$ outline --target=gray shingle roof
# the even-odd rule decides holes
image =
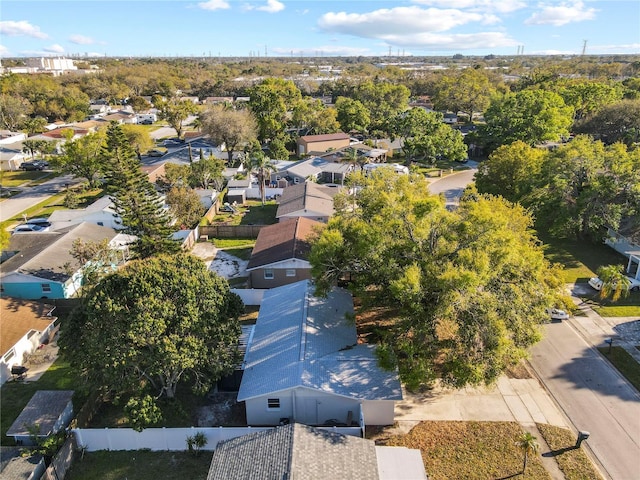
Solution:
[[[335,188],[321,186],[311,182],[304,182],[306,183],[290,186],[284,189],[282,196],[279,201],[279,205],[276,214],[276,218],[302,211],[315,212],[328,217],[334,214],[333,196],[340,190]]]
[[[373,441],[344,435],[299,424],[292,424],[278,427],[272,430],[254,433],[219,443],[213,456],[207,480],[273,480],[294,479],[298,480],[353,479],[371,480],[378,479],[378,471],[375,446]]]
[[[2,263],[2,276],[14,272],[31,275],[41,278],[56,281],[63,282],[70,278],[69,270],[65,267],[66,263],[76,272],[81,266],[70,253],[73,242],[77,239],[99,242],[105,239],[112,240],[118,233],[111,228],[84,222],[60,230],[40,233],[20,233],[12,235],[7,251],[17,253]]]
[[[40,435],[50,435],[56,422],[65,409],[67,405],[72,399],[74,391],[68,390],[37,390],[6,433],[7,436],[22,435],[29,435],[28,426],[39,425],[40,429]]]
[[[327,298],[313,297],[313,285],[307,280],[269,290],[265,293],[256,324],[253,339],[247,351],[245,369],[238,396],[240,401],[295,387],[304,387],[353,398],[376,400],[398,400],[402,398],[400,383],[396,372],[385,371],[378,367],[373,347],[358,344],[355,324],[346,317],[353,315],[353,302],[350,294],[342,289],[332,289]]]

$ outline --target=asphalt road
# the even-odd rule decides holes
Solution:
[[[430,192],[437,195],[440,194],[444,194],[446,200],[446,204],[449,208],[458,204],[460,198],[466,186],[472,182],[477,169],[477,162],[470,161],[466,164],[471,169],[461,171],[433,181],[430,183],[429,188]]]
[[[65,189],[67,185],[79,181],[73,179],[72,175],[66,175],[53,178],[48,181],[38,185],[26,188],[20,193],[10,198],[6,199],[0,203],[0,221],[5,221],[19,214],[29,208],[41,202]]]
[[[591,435],[586,442],[606,474],[613,480],[636,480],[640,478],[640,395],[572,326],[572,322],[580,322],[581,317],[574,317],[569,321],[547,324],[546,329],[546,338],[532,349],[531,364],[556,401],[577,430],[588,431]]]

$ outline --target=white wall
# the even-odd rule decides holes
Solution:
[[[368,401],[364,401],[362,405],[364,418],[366,419],[367,425],[392,425],[394,422],[394,406],[395,402],[390,400],[370,400]]]
[[[264,289],[231,289],[231,292],[235,293],[240,296],[242,300],[245,305],[261,305],[264,294],[266,290]]]
[[[32,330],[23,336],[0,360],[0,385],[4,384],[8,379],[12,378],[11,371],[11,367],[15,365],[23,365],[24,355],[33,353],[43,341],[49,338],[51,330],[55,328],[54,323],[52,322],[43,332]]]
[[[357,422],[360,414],[360,401],[305,388],[296,388],[276,393],[270,394],[245,401],[246,408],[247,422],[253,425],[277,425],[281,418],[290,418],[297,422],[310,425],[322,425],[328,420],[334,419],[345,424],[350,410],[352,413],[352,419]],[[267,402],[269,398],[280,398],[280,410],[267,409]]]
[[[207,439],[207,443],[203,450],[213,451],[219,442],[255,432],[269,430],[275,427],[191,427],[189,428],[155,428],[145,429],[139,432],[129,428],[106,429],[71,429],[75,436],[78,447],[83,448],[90,452],[102,450],[135,450],[148,449],[156,451],[187,451],[186,438],[200,432],[204,433]],[[362,437],[362,431],[360,427],[321,427],[325,430],[358,437]]]

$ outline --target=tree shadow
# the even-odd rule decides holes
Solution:
[[[542,454],[543,457],[553,457],[564,454],[566,452],[578,449],[579,447],[573,445],[568,447],[564,447],[560,449],[550,451]]]
[[[522,472],[518,472],[504,477],[500,477],[494,480],[505,480],[520,476],[524,475],[523,474]]]

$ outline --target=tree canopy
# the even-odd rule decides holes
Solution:
[[[469,122],[473,122],[473,117],[474,113],[485,111],[490,102],[491,96],[495,93],[495,89],[490,82],[486,72],[482,69],[466,68],[455,75],[442,76],[436,84],[436,93],[433,97],[434,107],[439,110],[451,111],[455,113],[462,112],[468,115]]]
[[[230,292],[227,282],[216,274],[208,270],[201,260],[188,254],[177,254],[132,261],[118,271],[101,279],[89,292],[61,330],[59,343],[62,352],[80,371],[94,387],[101,387],[118,395],[132,395],[140,406],[148,401],[147,394],[156,399],[164,397],[173,398],[180,383],[202,393],[208,391],[213,383],[232,370],[239,360],[237,346],[240,330],[238,317],[242,310],[242,302],[238,296]]]
[[[569,136],[569,128],[573,122],[573,108],[566,105],[561,96],[551,91],[539,90],[523,90],[516,93],[510,93],[494,99],[484,113],[486,124],[479,127],[479,135],[490,152],[501,145],[520,140],[532,146],[545,141],[557,141],[563,136]]]
[[[214,105],[203,113],[201,117],[202,127],[203,133],[212,139],[216,144],[225,146],[227,152],[229,165],[233,164],[233,153],[243,147],[244,145],[249,144],[257,137],[257,127],[255,119],[250,110],[236,110],[220,105]]]
[[[172,229],[170,225],[171,220],[163,209],[163,201],[148,178],[142,171],[136,156],[121,126],[112,121],[106,132],[106,140],[101,152],[102,162],[104,163],[107,182],[107,190],[113,201],[115,208],[121,219],[124,228],[124,232],[139,237],[135,247],[136,254],[143,257],[152,255],[159,252],[170,252],[179,250],[179,244],[171,239]]]
[[[545,309],[556,303],[560,281],[556,271],[544,258],[543,252],[530,230],[532,219],[524,209],[499,197],[482,196],[462,202],[456,212],[447,211],[441,198],[429,194],[427,181],[422,176],[400,175],[382,169],[367,178],[361,178],[357,195],[353,201],[337,201],[338,211],[313,245],[310,257],[313,274],[321,293],[344,278],[351,278],[350,288],[361,301],[364,309],[385,310],[391,319],[376,324],[370,337],[378,342],[381,361],[387,365],[398,364],[401,377],[411,389],[427,385],[437,376],[454,385],[491,383],[503,370],[527,356],[527,348],[540,339],[539,325],[547,320]]]

